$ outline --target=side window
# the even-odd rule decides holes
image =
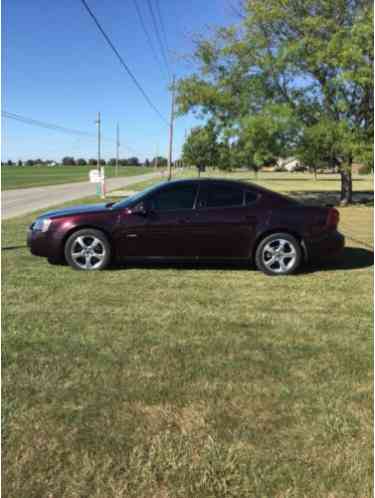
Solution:
[[[252,191],[246,191],[245,194],[245,204],[248,205],[252,204],[256,201],[258,197],[257,193],[256,193]]]
[[[151,197],[149,201],[151,208],[157,211],[162,211],[182,209],[192,209],[196,195],[197,190],[197,186],[193,184],[187,184],[185,185],[181,185],[169,187],[163,189]]]
[[[243,189],[235,185],[226,185],[222,184],[204,185],[201,186],[198,204],[199,207],[205,207],[209,208],[214,207],[223,207],[238,206],[243,205]]]

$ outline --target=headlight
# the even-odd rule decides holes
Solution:
[[[41,218],[36,220],[33,226],[33,230],[37,230],[39,231],[46,232],[49,228],[49,227],[52,222],[52,220],[48,218]]]

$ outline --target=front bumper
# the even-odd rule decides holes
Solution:
[[[308,260],[312,262],[329,261],[335,260],[339,257],[345,246],[345,238],[342,234],[337,231],[333,231],[325,234],[317,239],[310,240],[305,243],[307,252],[307,256]]]
[[[30,228],[27,233],[27,244],[32,254],[37,256],[48,257],[52,257],[55,253],[56,250],[54,242],[51,237],[49,232],[42,232],[37,230],[33,230]]]

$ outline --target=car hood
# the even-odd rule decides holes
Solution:
[[[51,218],[81,214],[88,213],[104,212],[110,209],[109,205],[105,203],[98,204],[86,205],[75,206],[57,210],[49,211],[43,214],[38,218]]]

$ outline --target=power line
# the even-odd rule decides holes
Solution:
[[[8,112],[4,110],[1,114],[4,118],[11,119],[27,124],[36,126],[55,131],[63,132],[64,133],[82,136],[94,137],[95,135],[92,133],[75,129],[69,128],[63,126],[50,123],[23,116],[13,113]]]
[[[139,6],[138,0],[133,0],[141,26],[146,37],[148,44],[149,45],[152,52],[159,65],[161,66],[159,57],[155,48],[152,40],[148,30],[147,29],[141,10]]]
[[[163,36],[166,49],[168,55],[169,52],[167,39],[165,27],[161,13],[160,5],[159,0],[155,0],[156,9]]]
[[[83,137],[83,136],[94,139],[97,135],[95,133],[74,129],[59,125],[46,122],[23,116],[3,110],[1,113],[2,117],[7,119],[11,119],[22,123],[43,128],[51,131],[55,131],[64,133]],[[134,154],[136,154],[136,150],[129,146],[123,147]],[[102,141],[114,143],[115,140],[102,137]]]
[[[135,76],[127,65],[118,51],[105,31],[92,11],[87,4],[85,0],[81,0],[81,2],[99,30],[112,50],[115,54],[126,71],[145,99],[148,103],[150,107],[154,110],[163,121],[165,123],[168,125],[168,122],[153,103],[140,84]]]
[[[167,69],[169,76],[169,80],[170,78],[170,69],[168,59],[165,50],[164,45],[161,38],[159,29],[154,10],[152,6],[151,0],[147,0],[148,7],[150,12],[154,28],[158,42],[160,47],[161,53]]]

